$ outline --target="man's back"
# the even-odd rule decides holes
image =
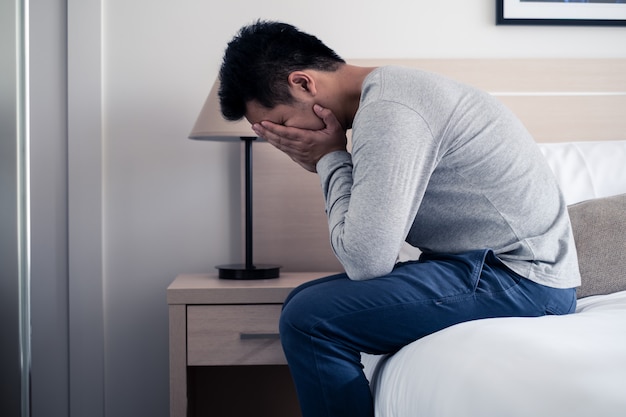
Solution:
[[[482,92],[433,74],[399,67],[383,67],[372,72],[365,80],[359,109],[354,120],[352,156],[339,153],[329,154],[317,164],[326,196],[333,249],[343,264],[366,268],[372,257],[377,256],[387,264],[394,258],[403,239],[427,253],[457,253],[478,249],[491,248],[505,264],[519,274],[543,285],[564,288],[579,285],[579,277],[575,250],[565,204],[551,172],[529,134],[520,122],[494,98]],[[344,170],[338,179],[335,168],[351,161],[353,168]]]

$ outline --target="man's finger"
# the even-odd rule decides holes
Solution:
[[[339,123],[336,117],[333,112],[329,109],[323,107],[318,104],[313,105],[313,109],[317,116],[322,119],[327,128],[334,128],[339,127]]]

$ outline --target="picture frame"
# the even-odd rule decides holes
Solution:
[[[550,25],[613,26],[626,26],[626,0],[496,0],[496,24],[501,25]]]

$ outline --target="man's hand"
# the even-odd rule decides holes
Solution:
[[[318,130],[310,130],[284,126],[267,121],[263,121],[252,126],[252,128],[257,135],[265,139],[274,146],[288,155],[297,163],[310,172],[316,172],[316,166],[318,161],[327,154],[339,150],[346,150],[347,139],[345,131],[340,124],[331,110],[322,107],[316,104],[313,108],[314,113],[324,122],[325,128]]]

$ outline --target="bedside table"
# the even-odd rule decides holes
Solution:
[[[278,322],[283,302],[294,287],[311,280],[334,274],[334,272],[282,273],[278,279],[240,281],[218,279],[216,274],[191,274],[179,275],[167,289],[167,300],[169,307],[170,387],[170,417],[187,417],[188,394],[193,388],[188,371],[194,367],[209,367],[268,365],[286,365],[278,334]],[[246,392],[237,392],[239,400],[246,399]]]

